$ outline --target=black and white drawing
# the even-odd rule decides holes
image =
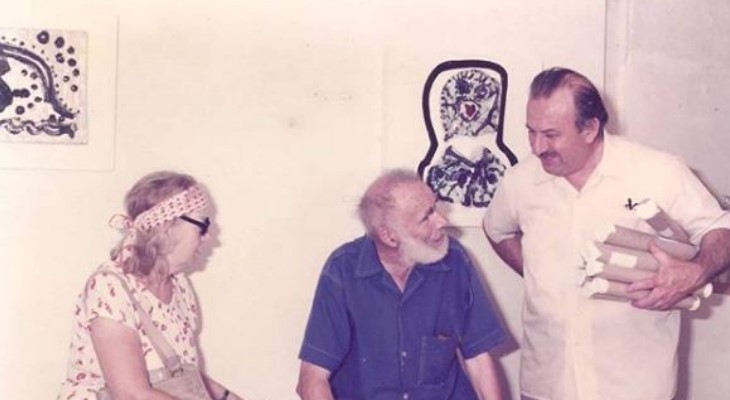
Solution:
[[[436,67],[429,76],[424,87],[422,106],[430,143],[428,152],[417,168],[419,173],[442,201],[452,204],[458,208],[476,210],[475,215],[481,215],[492,199],[498,183],[507,168],[518,161],[503,139],[503,130],[507,85],[507,73],[500,65],[491,62],[479,60],[445,61]]]
[[[87,32],[44,29],[0,28],[0,141],[72,144],[84,144],[88,143],[86,91],[87,74],[85,70],[87,53]]]

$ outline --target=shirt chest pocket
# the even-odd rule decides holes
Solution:
[[[444,337],[424,336],[421,338],[418,381],[418,385],[440,385],[446,381],[455,370],[456,362],[456,350],[457,342],[454,337]]]

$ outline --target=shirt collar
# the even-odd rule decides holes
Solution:
[[[364,278],[372,276],[381,272],[386,272],[377,254],[374,241],[368,236],[363,237],[364,242],[362,250],[359,257],[358,263],[355,268],[355,272],[354,276],[357,278]],[[434,263],[428,264],[418,264],[415,268],[433,271],[448,271],[453,268],[445,261],[449,259],[451,252],[451,238],[449,238],[449,251],[443,259]]]

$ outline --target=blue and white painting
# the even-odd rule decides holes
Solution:
[[[422,103],[424,116],[430,144],[427,154],[418,166],[418,171],[440,200],[456,207],[452,212],[471,210],[474,221],[478,221],[484,210],[490,203],[500,180],[508,167],[516,164],[517,158],[503,141],[503,131],[507,86],[507,73],[499,64],[483,60],[459,60],[441,63],[428,76],[424,89]]]

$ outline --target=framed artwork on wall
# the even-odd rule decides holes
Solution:
[[[23,142],[69,144],[88,144],[86,88],[87,33],[83,31],[70,31],[22,28],[0,28],[0,142]]]
[[[90,7],[82,12],[65,7],[56,9],[50,7],[0,15],[0,169],[39,169],[112,170],[114,163],[115,103],[117,52],[117,18],[115,14]]]

